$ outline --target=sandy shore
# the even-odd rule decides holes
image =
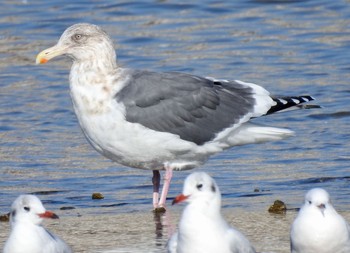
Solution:
[[[156,215],[151,212],[140,212],[120,214],[101,214],[93,215],[89,213],[85,214],[81,212],[78,216],[76,209],[75,211],[76,215],[61,215],[60,220],[52,220],[44,222],[46,227],[64,239],[73,249],[75,253],[84,252],[166,252],[165,248],[168,237],[175,230],[182,208],[177,207],[173,210],[170,208],[166,215]],[[266,211],[252,212],[244,210],[230,209],[224,209],[223,212],[228,222],[243,232],[250,240],[254,245],[258,252],[266,252],[285,253],[289,252],[289,231],[290,225],[297,213],[291,210],[284,215],[271,214]],[[2,248],[9,232],[9,224],[5,222],[1,222],[0,239],[0,248]],[[348,220],[350,220],[350,212],[341,214]]]
[[[63,214],[59,220],[52,220],[44,222],[46,227],[64,239],[73,249],[75,253],[85,252],[165,252],[166,243],[169,236],[175,229],[181,212],[181,208],[177,208],[173,210],[170,208],[166,215],[156,215],[151,212],[140,212],[120,214],[99,214],[93,215],[89,213],[79,213],[75,210],[76,215],[67,215]],[[242,231],[250,240],[254,245],[258,252],[269,252],[284,253],[289,252],[289,231],[290,225],[296,214],[296,211],[290,211],[283,215],[270,214],[266,211],[255,212],[233,209],[226,209],[222,211],[228,222]],[[0,248],[2,248],[9,232],[9,223],[1,222],[0,239]],[[341,214],[350,221],[350,212]]]

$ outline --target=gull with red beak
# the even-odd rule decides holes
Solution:
[[[10,215],[11,229],[10,235],[5,244],[3,253],[72,253],[72,251],[68,245],[64,241],[44,228],[41,224],[44,218],[58,219],[57,215],[50,211],[46,211],[39,198],[34,195],[21,195],[13,202]]]
[[[328,192],[320,188],[314,188],[307,192],[304,204],[300,210],[298,215],[294,221],[291,228],[291,253],[350,253],[350,228],[348,224],[341,215],[339,215],[330,202],[330,198]]]
[[[169,253],[211,253],[215,252],[226,253],[255,253],[255,249],[244,235],[225,221],[221,214],[221,194],[215,180],[207,174],[203,172],[196,172],[189,175],[186,179],[184,184],[183,193],[179,195],[174,199],[173,204],[184,202],[188,203],[183,212],[179,224],[178,232],[173,235],[169,240],[167,249]]]

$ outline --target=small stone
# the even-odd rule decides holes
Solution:
[[[104,198],[103,194],[99,193],[93,193],[92,195],[92,199],[104,199]]]
[[[61,207],[60,210],[70,210],[75,209],[75,207],[69,206],[63,206],[65,207]]]
[[[280,200],[275,200],[273,205],[270,206],[268,210],[271,213],[282,214],[286,212],[287,208],[284,202]]]
[[[0,215],[0,222],[9,222],[10,218],[10,213],[6,214]]]

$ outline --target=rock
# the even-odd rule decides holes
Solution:
[[[273,204],[273,205],[270,206],[268,210],[271,213],[282,214],[286,212],[287,208],[284,202],[280,200],[275,200]]]
[[[65,207],[61,207],[60,210],[70,210],[75,209],[75,207],[69,206],[63,206]]]
[[[5,214],[1,215],[0,216],[0,222],[9,222],[10,218],[10,213]]]
[[[92,195],[92,199],[104,199],[104,198],[103,194],[99,193],[93,193]]]

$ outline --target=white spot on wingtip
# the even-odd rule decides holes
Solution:
[[[281,103],[285,105],[286,104],[288,103],[286,100],[282,99],[278,99]]]
[[[300,101],[296,99],[292,99],[292,100],[295,104],[299,104],[300,102]]]

